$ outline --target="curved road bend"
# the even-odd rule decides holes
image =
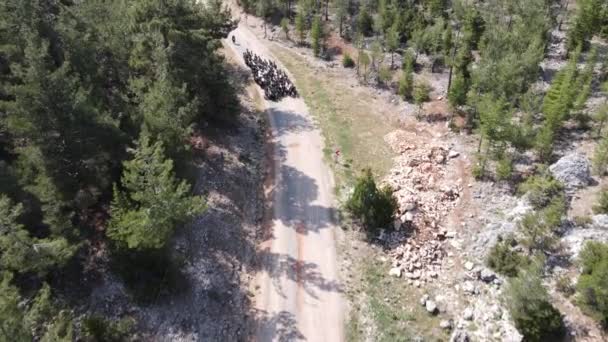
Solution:
[[[334,236],[336,227],[333,220],[333,183],[330,169],[323,161],[323,142],[320,132],[313,124],[303,98],[287,98],[278,102],[264,101],[273,135],[274,178],[269,197],[272,201],[272,215],[268,220],[269,237],[261,247],[260,267],[256,279],[255,309],[256,341],[343,341],[343,309],[342,288],[338,278],[337,261]],[[240,23],[237,29],[229,34],[235,36],[236,44],[232,43],[229,36],[227,44],[235,52],[240,63],[245,67],[242,54],[247,48],[264,58],[279,62],[245,24]]]

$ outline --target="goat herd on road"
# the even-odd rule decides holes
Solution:
[[[266,99],[273,101],[278,101],[287,96],[296,97],[298,96],[297,90],[284,71],[278,68],[274,62],[264,59],[247,49],[243,54],[243,57],[246,65],[251,69],[255,82],[264,90]]]

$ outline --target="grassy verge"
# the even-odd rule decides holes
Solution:
[[[440,317],[429,315],[418,302],[422,292],[418,289],[408,285],[404,279],[400,278],[388,277],[386,273],[389,267],[388,263],[380,261],[375,258],[367,258],[367,262],[361,262],[360,273],[362,278],[358,288],[353,289],[352,298],[364,293],[369,298],[362,306],[353,301],[354,310],[357,314],[352,315],[346,327],[347,341],[362,341],[366,340],[365,328],[359,319],[365,314],[373,320],[376,331],[373,335],[376,341],[410,341],[420,336],[426,341],[441,340],[449,337],[438,328]]]
[[[390,124],[376,115],[374,109],[362,98],[355,93],[336,75],[330,72],[320,72],[309,65],[305,58],[290,50],[274,45],[270,48],[273,53],[289,70],[293,74],[298,91],[305,101],[315,120],[319,125],[325,140],[325,156],[331,164],[336,174],[336,180],[339,187],[349,185],[359,170],[370,167],[376,175],[382,176],[386,174],[391,167],[393,154],[382,138],[393,129]],[[340,150],[341,157],[338,164],[334,156],[336,149]]]

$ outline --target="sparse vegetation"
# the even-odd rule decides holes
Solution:
[[[351,56],[347,53],[345,52],[343,56],[342,65],[346,68],[353,68],[355,65],[355,63]]]
[[[576,286],[577,290],[577,297],[581,305],[606,328],[608,325],[608,244],[592,241],[588,241],[585,245],[579,257],[582,268],[582,273]]]
[[[529,264],[529,260],[521,253],[515,250],[517,243],[514,238],[511,236],[504,239],[499,239],[495,245],[491,248],[486,260],[488,267],[501,274],[508,277],[513,277],[517,276],[519,271],[526,268]]]
[[[597,202],[598,203],[593,206],[593,211],[597,214],[608,214],[608,188],[603,188],[599,195],[599,198]]]
[[[526,341],[537,342],[553,340],[557,340],[562,337],[565,331],[564,324],[560,313],[552,304],[546,289],[543,287],[538,270],[528,270],[520,273],[517,277],[510,279],[506,290],[505,301],[516,327],[523,336]]]

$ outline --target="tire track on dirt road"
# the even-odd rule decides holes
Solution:
[[[260,263],[256,277],[255,310],[261,317],[254,317],[256,324],[255,341],[343,341],[344,308],[343,291],[338,276],[337,258],[335,244],[336,225],[334,219],[333,181],[330,168],[324,163],[323,140],[319,131],[314,125],[303,99],[287,97],[279,102],[264,101],[272,132],[274,168],[274,180],[268,192],[268,200],[272,202],[267,224],[270,228],[268,240],[262,243],[259,253]],[[242,54],[248,49],[264,58],[272,60],[280,64],[246,24],[242,23],[231,33],[226,45],[235,52],[241,66],[245,66]],[[236,40],[235,45],[230,41],[233,34]]]

